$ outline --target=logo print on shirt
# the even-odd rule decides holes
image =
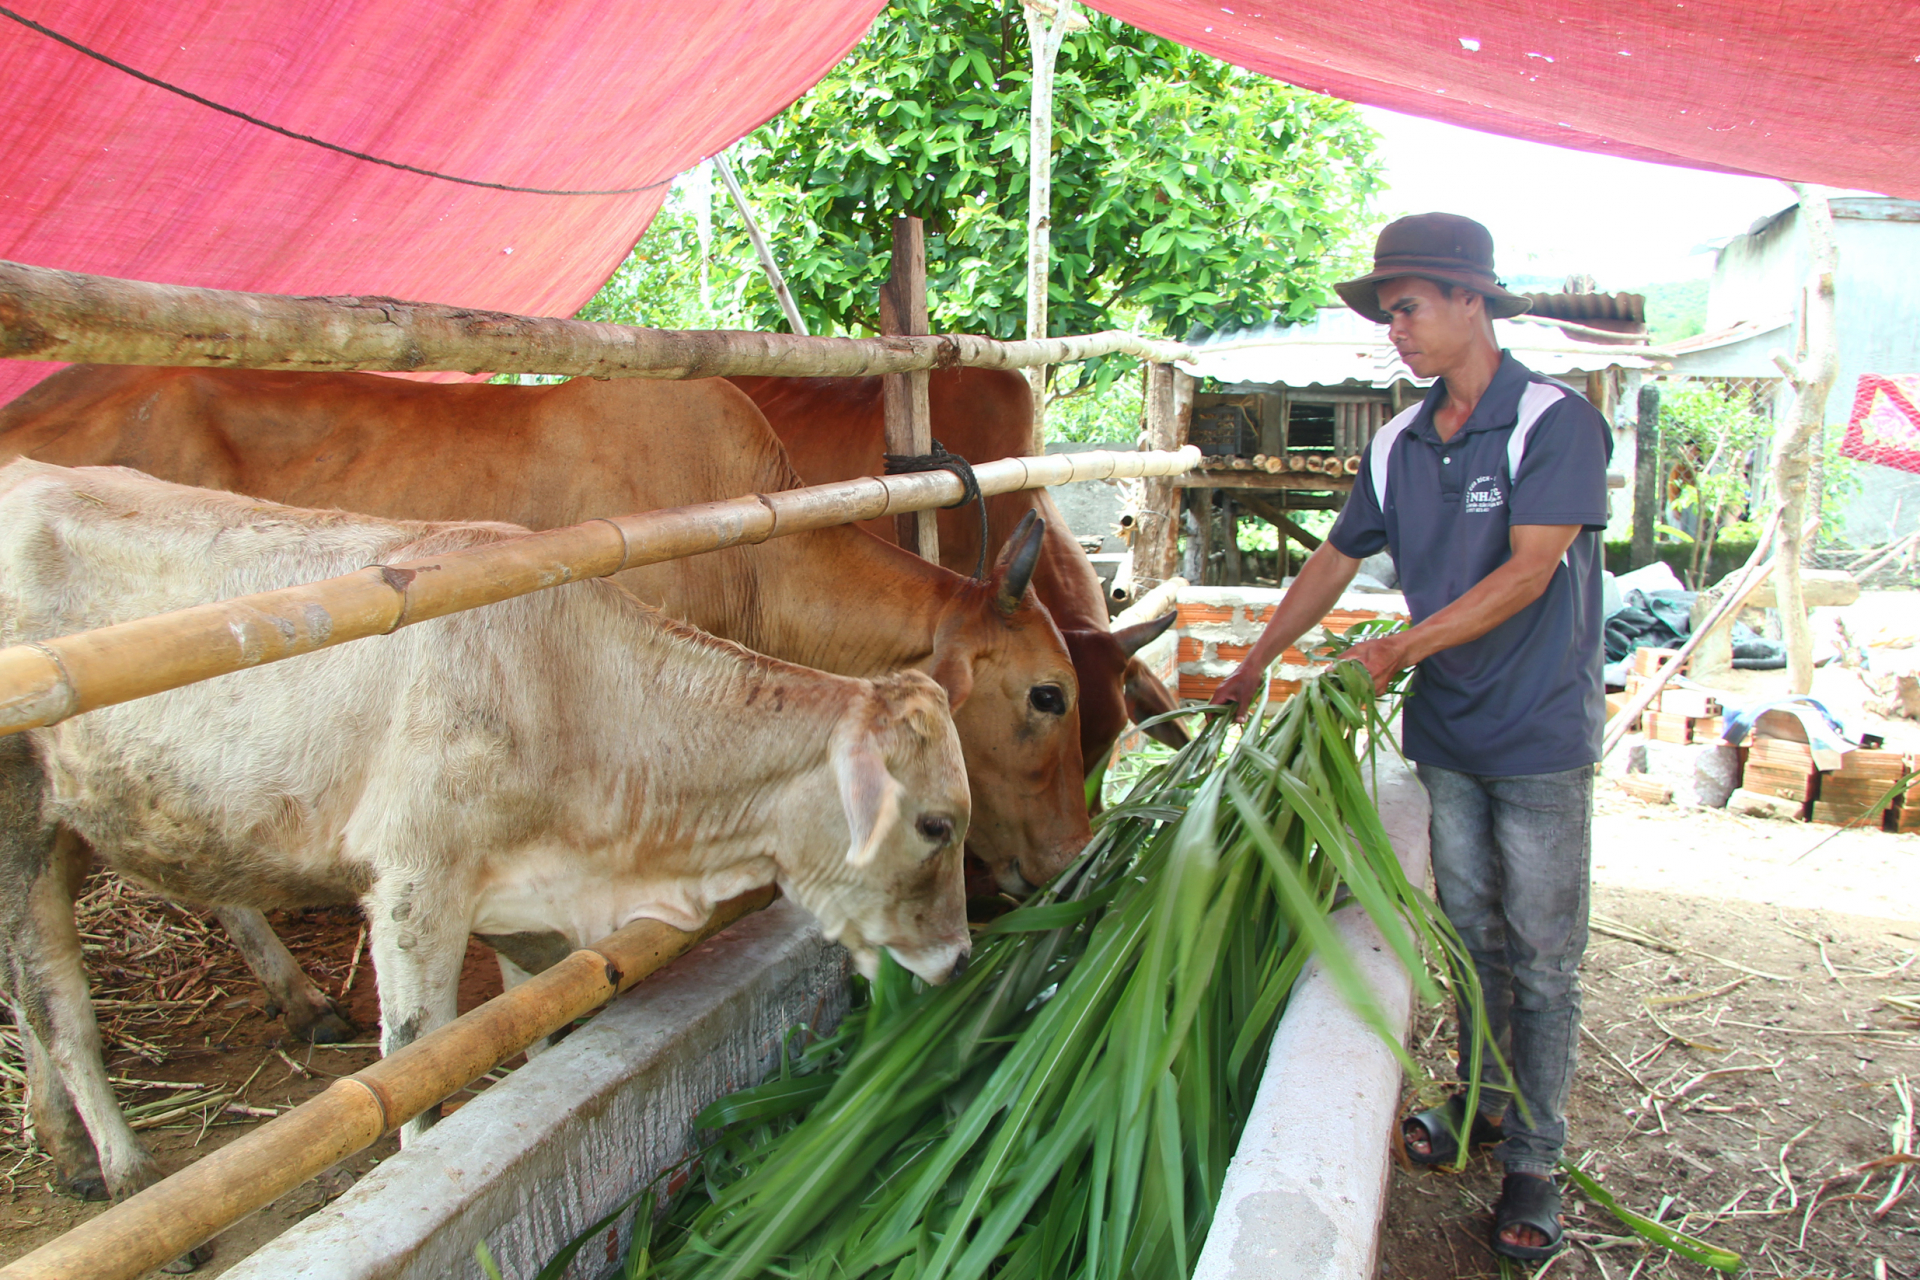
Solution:
[[[1484,475],[1475,478],[1466,489],[1464,497],[1464,512],[1469,514],[1490,512],[1500,509],[1504,504],[1504,495],[1500,487],[1498,476]]]

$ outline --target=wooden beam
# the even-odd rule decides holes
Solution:
[[[1158,362],[1187,358],[1191,348],[1120,332],[1008,343],[969,335],[852,339],[776,333],[662,330],[505,313],[376,297],[305,298],[185,287],[65,272],[0,260],[0,358],[138,365],[348,371],[455,371],[681,379],[730,376],[868,376],[942,367],[1018,368],[1123,353]]]
[[[1181,487],[1192,488],[1198,487],[1248,489],[1268,491],[1294,491],[1346,493],[1352,489],[1354,477],[1349,475],[1331,476],[1316,472],[1291,472],[1269,473],[1261,471],[1214,470],[1202,468],[1181,477],[1175,482]]]
[[[894,222],[890,277],[881,290],[879,311],[881,332],[886,335],[923,336],[928,332],[924,231],[922,219],[903,215]],[[882,375],[886,452],[917,457],[932,451],[927,370]],[[896,516],[896,537],[899,544],[935,564],[939,562],[936,515],[930,510]]]
[[[1299,541],[1310,551],[1315,550],[1321,545],[1322,539],[1308,531],[1263,497],[1241,491],[1234,499],[1250,512],[1274,525],[1281,531]]]

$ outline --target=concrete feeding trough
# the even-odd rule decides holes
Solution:
[[[822,940],[804,910],[783,900],[735,925],[618,1000],[591,1022],[473,1100],[324,1208],[227,1271],[235,1280],[362,1280],[482,1275],[473,1246],[483,1240],[507,1277],[531,1276],[578,1234],[696,1147],[691,1118],[710,1101],[759,1080],[777,1066],[783,1040],[801,1024],[823,1033],[847,1010],[849,972],[844,951]],[[1393,1054],[1339,996],[1316,962],[1303,972],[1275,1036],[1255,1106],[1228,1174],[1215,1223],[1195,1273],[1210,1280],[1362,1280],[1373,1275],[1401,1077]],[[1385,747],[1369,777],[1402,866],[1417,885],[1427,883],[1427,805],[1423,787]],[[1405,1038],[1412,984],[1358,908],[1348,906],[1333,917],[1398,1036]],[[627,1214],[576,1257],[570,1276],[603,1278],[616,1272],[628,1241]]]
[[[621,997],[583,1027],[480,1095],[368,1174],[343,1196],[226,1271],[235,1280],[349,1280],[482,1277],[473,1246],[483,1240],[507,1277],[530,1277],[580,1232],[695,1148],[692,1118],[711,1101],[763,1079],[777,1064],[788,1035],[802,1024],[822,1033],[838,1023],[849,1003],[847,953],[822,939],[805,910],[783,899],[737,923]],[[609,1273],[623,1253],[628,1225],[623,1219],[603,1244],[583,1250],[570,1274],[584,1278]]]

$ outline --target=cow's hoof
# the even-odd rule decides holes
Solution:
[[[103,1175],[97,1166],[69,1176],[62,1179],[59,1185],[64,1192],[83,1201],[104,1201],[110,1199],[110,1193]]]
[[[358,1029],[343,1016],[334,1010],[322,1014],[303,1025],[289,1025],[290,1032],[301,1041],[317,1045],[351,1042]]]
[[[213,1250],[211,1244],[204,1244],[162,1265],[158,1270],[170,1274],[185,1274],[196,1270],[212,1258]]]

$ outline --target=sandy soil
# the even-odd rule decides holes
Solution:
[[[1920,1168],[1876,1164],[1896,1149],[1920,1150],[1913,1109],[1920,1101],[1920,836],[1826,828],[1641,804],[1602,784],[1595,825],[1595,933],[1584,971],[1586,1036],[1571,1109],[1571,1153],[1628,1207],[1745,1255],[1749,1276],[1855,1278],[1920,1276]],[[1447,1280],[1502,1275],[1485,1242],[1501,1170],[1483,1156],[1460,1174],[1395,1169],[1382,1248],[1385,1277]],[[1708,1269],[1643,1246],[1603,1209],[1568,1197],[1571,1248],[1547,1267],[1510,1274],[1607,1279],[1714,1276]],[[1419,1013],[1413,1041],[1428,1078],[1409,1083],[1407,1104],[1433,1105],[1449,1091],[1451,1020],[1432,1008]],[[1902,1172],[1910,1181],[1883,1213],[1880,1208]]]

